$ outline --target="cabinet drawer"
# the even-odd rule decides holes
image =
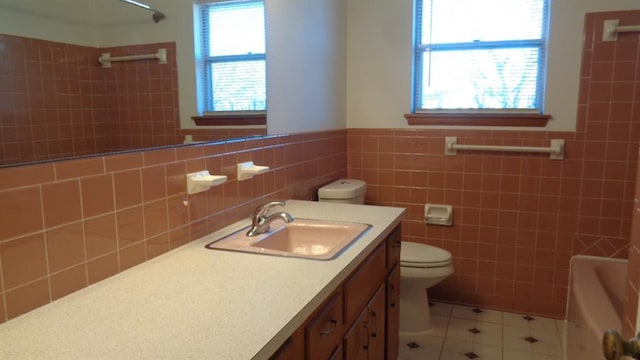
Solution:
[[[397,226],[387,238],[386,242],[387,244],[387,259],[386,264],[387,270],[391,270],[400,260],[401,244],[401,235],[400,226]]]
[[[344,284],[345,308],[345,323],[350,325],[354,321],[359,313],[367,304],[377,289],[384,280],[386,272],[385,264],[386,262],[386,243],[383,241]]]
[[[312,319],[308,324],[305,329],[307,359],[314,360],[325,360],[330,359],[332,355],[341,344],[344,330],[343,319],[343,297],[341,292],[337,292],[322,308]]]

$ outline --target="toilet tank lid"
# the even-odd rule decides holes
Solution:
[[[355,179],[339,179],[318,189],[318,197],[324,199],[348,199],[357,197],[365,193],[366,189],[366,184],[364,181]]]
[[[447,263],[451,261],[451,253],[446,250],[434,246],[413,242],[403,241],[401,247],[401,262],[406,263]]]

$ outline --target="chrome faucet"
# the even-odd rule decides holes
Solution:
[[[286,202],[277,202],[270,202],[257,207],[251,216],[252,224],[246,235],[250,237],[266,233],[270,230],[270,223],[277,219],[282,219],[286,224],[294,221],[293,216],[285,212],[281,212],[275,213],[269,216],[269,211],[276,206],[285,206]]]

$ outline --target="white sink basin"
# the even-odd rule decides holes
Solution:
[[[206,245],[207,249],[213,249],[235,251],[280,256],[307,258],[319,260],[328,260],[334,258],[344,249],[369,229],[371,225],[361,223],[305,219],[296,218],[293,222],[278,226],[276,221],[272,226],[272,230],[267,233],[252,237],[246,237],[247,227],[232,234]]]

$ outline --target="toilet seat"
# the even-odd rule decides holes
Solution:
[[[412,242],[402,242],[400,261],[400,265],[404,267],[423,268],[431,268],[444,267],[450,265],[452,261],[451,253],[446,250],[434,246]]]

